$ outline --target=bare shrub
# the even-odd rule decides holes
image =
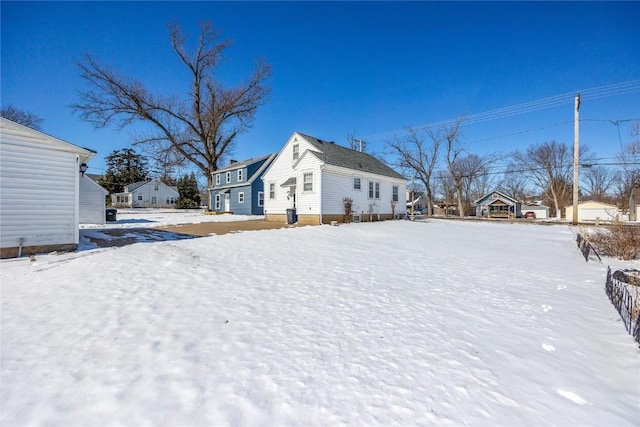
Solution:
[[[640,227],[619,222],[615,222],[614,225],[585,230],[583,227],[580,232],[584,235],[600,254],[604,254],[624,260],[635,260],[640,254]]]
[[[353,213],[352,208],[353,202],[352,198],[348,197],[343,198],[343,199],[345,218],[345,223],[349,223],[352,222],[353,217]]]

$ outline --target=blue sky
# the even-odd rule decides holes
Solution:
[[[222,81],[233,85],[246,77],[260,56],[272,65],[270,102],[259,110],[251,130],[239,138],[233,157],[239,160],[278,151],[294,130],[345,145],[350,132],[367,141],[371,150],[384,155],[386,141],[410,125],[419,126],[562,95],[568,100],[561,105],[465,126],[462,134],[470,152],[480,154],[511,151],[553,139],[573,144],[573,92],[592,93],[582,99],[580,141],[608,162],[622,145],[631,141],[630,123],[621,120],[640,118],[640,41],[640,2],[164,2],[1,2],[1,102],[36,114],[44,119],[43,130],[54,136],[99,152],[90,164],[90,173],[104,173],[104,156],[130,144],[130,131],[111,128],[95,130],[67,107],[78,99],[77,92],[84,88],[75,62],[85,51],[124,74],[142,80],[151,90],[180,95],[190,90],[187,75],[170,46],[166,23],[176,21],[193,40],[198,35],[200,21],[209,20],[233,42],[217,75]],[[632,81],[619,95],[610,86]]]

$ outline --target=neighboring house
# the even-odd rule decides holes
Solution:
[[[475,201],[476,209],[476,216],[480,217],[501,218],[518,218],[522,216],[521,203],[507,194],[499,190],[495,190]]]
[[[81,182],[83,178],[80,169],[95,155],[94,151],[80,147],[1,117],[0,119],[0,258],[8,258],[22,255],[59,250],[74,250],[79,242],[79,225],[81,213]]]
[[[385,164],[371,155],[347,148],[300,133],[294,132],[263,175],[265,194],[264,214],[267,221],[283,221],[292,222],[290,216],[294,212],[294,220],[301,224],[321,224],[333,221],[342,222],[346,220],[344,198],[350,198],[352,202],[353,221],[371,221],[403,217],[406,212],[406,203],[405,196],[407,179]]]
[[[213,186],[210,190],[210,211],[220,213],[231,213],[239,215],[264,215],[264,185],[261,178],[267,168],[276,157],[276,153],[239,162],[232,160],[228,166],[213,173]]]
[[[544,205],[532,204],[523,204],[521,208],[523,215],[527,212],[535,212],[535,219],[549,219],[549,207]]]
[[[620,219],[620,212],[617,206],[596,201],[584,201],[578,203],[578,221],[594,221],[598,220],[611,221]],[[573,205],[565,207],[565,218],[570,221],[573,219]]]
[[[427,208],[427,200],[425,192],[415,192],[407,191],[405,196],[406,200],[406,208],[408,215],[412,212],[426,212]]]
[[[109,192],[94,181],[89,174],[81,175],[79,191],[80,191],[80,209],[79,224],[105,224],[105,219],[106,205],[105,199],[108,193]]]
[[[114,193],[111,197],[112,206],[118,208],[118,207],[139,208],[151,208],[174,207],[179,195],[177,188],[174,186],[169,186],[157,179],[133,183],[125,186],[124,191],[120,193]]]
[[[629,221],[640,221],[640,188],[636,187],[637,188],[633,188],[630,194],[629,207]]]

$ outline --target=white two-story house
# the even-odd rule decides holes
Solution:
[[[332,221],[343,222],[347,219],[345,213],[345,199],[351,200],[351,209],[354,221],[376,221],[403,217],[406,212],[405,194],[407,181],[403,176],[381,161],[370,155],[310,136],[294,132],[264,174],[262,178],[264,183],[264,214],[267,221],[290,221],[293,212],[295,221],[301,224],[324,224]]]

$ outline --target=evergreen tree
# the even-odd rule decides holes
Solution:
[[[179,194],[179,197],[176,203],[176,208],[181,209],[198,208],[200,205],[201,199],[195,174],[193,172],[189,175],[183,175],[178,180],[177,186]]]
[[[121,150],[115,150],[109,155],[104,158],[107,166],[107,170],[103,178],[99,183],[112,194],[124,191],[124,186],[137,182],[147,180],[148,175],[147,160],[141,155],[129,148]]]

